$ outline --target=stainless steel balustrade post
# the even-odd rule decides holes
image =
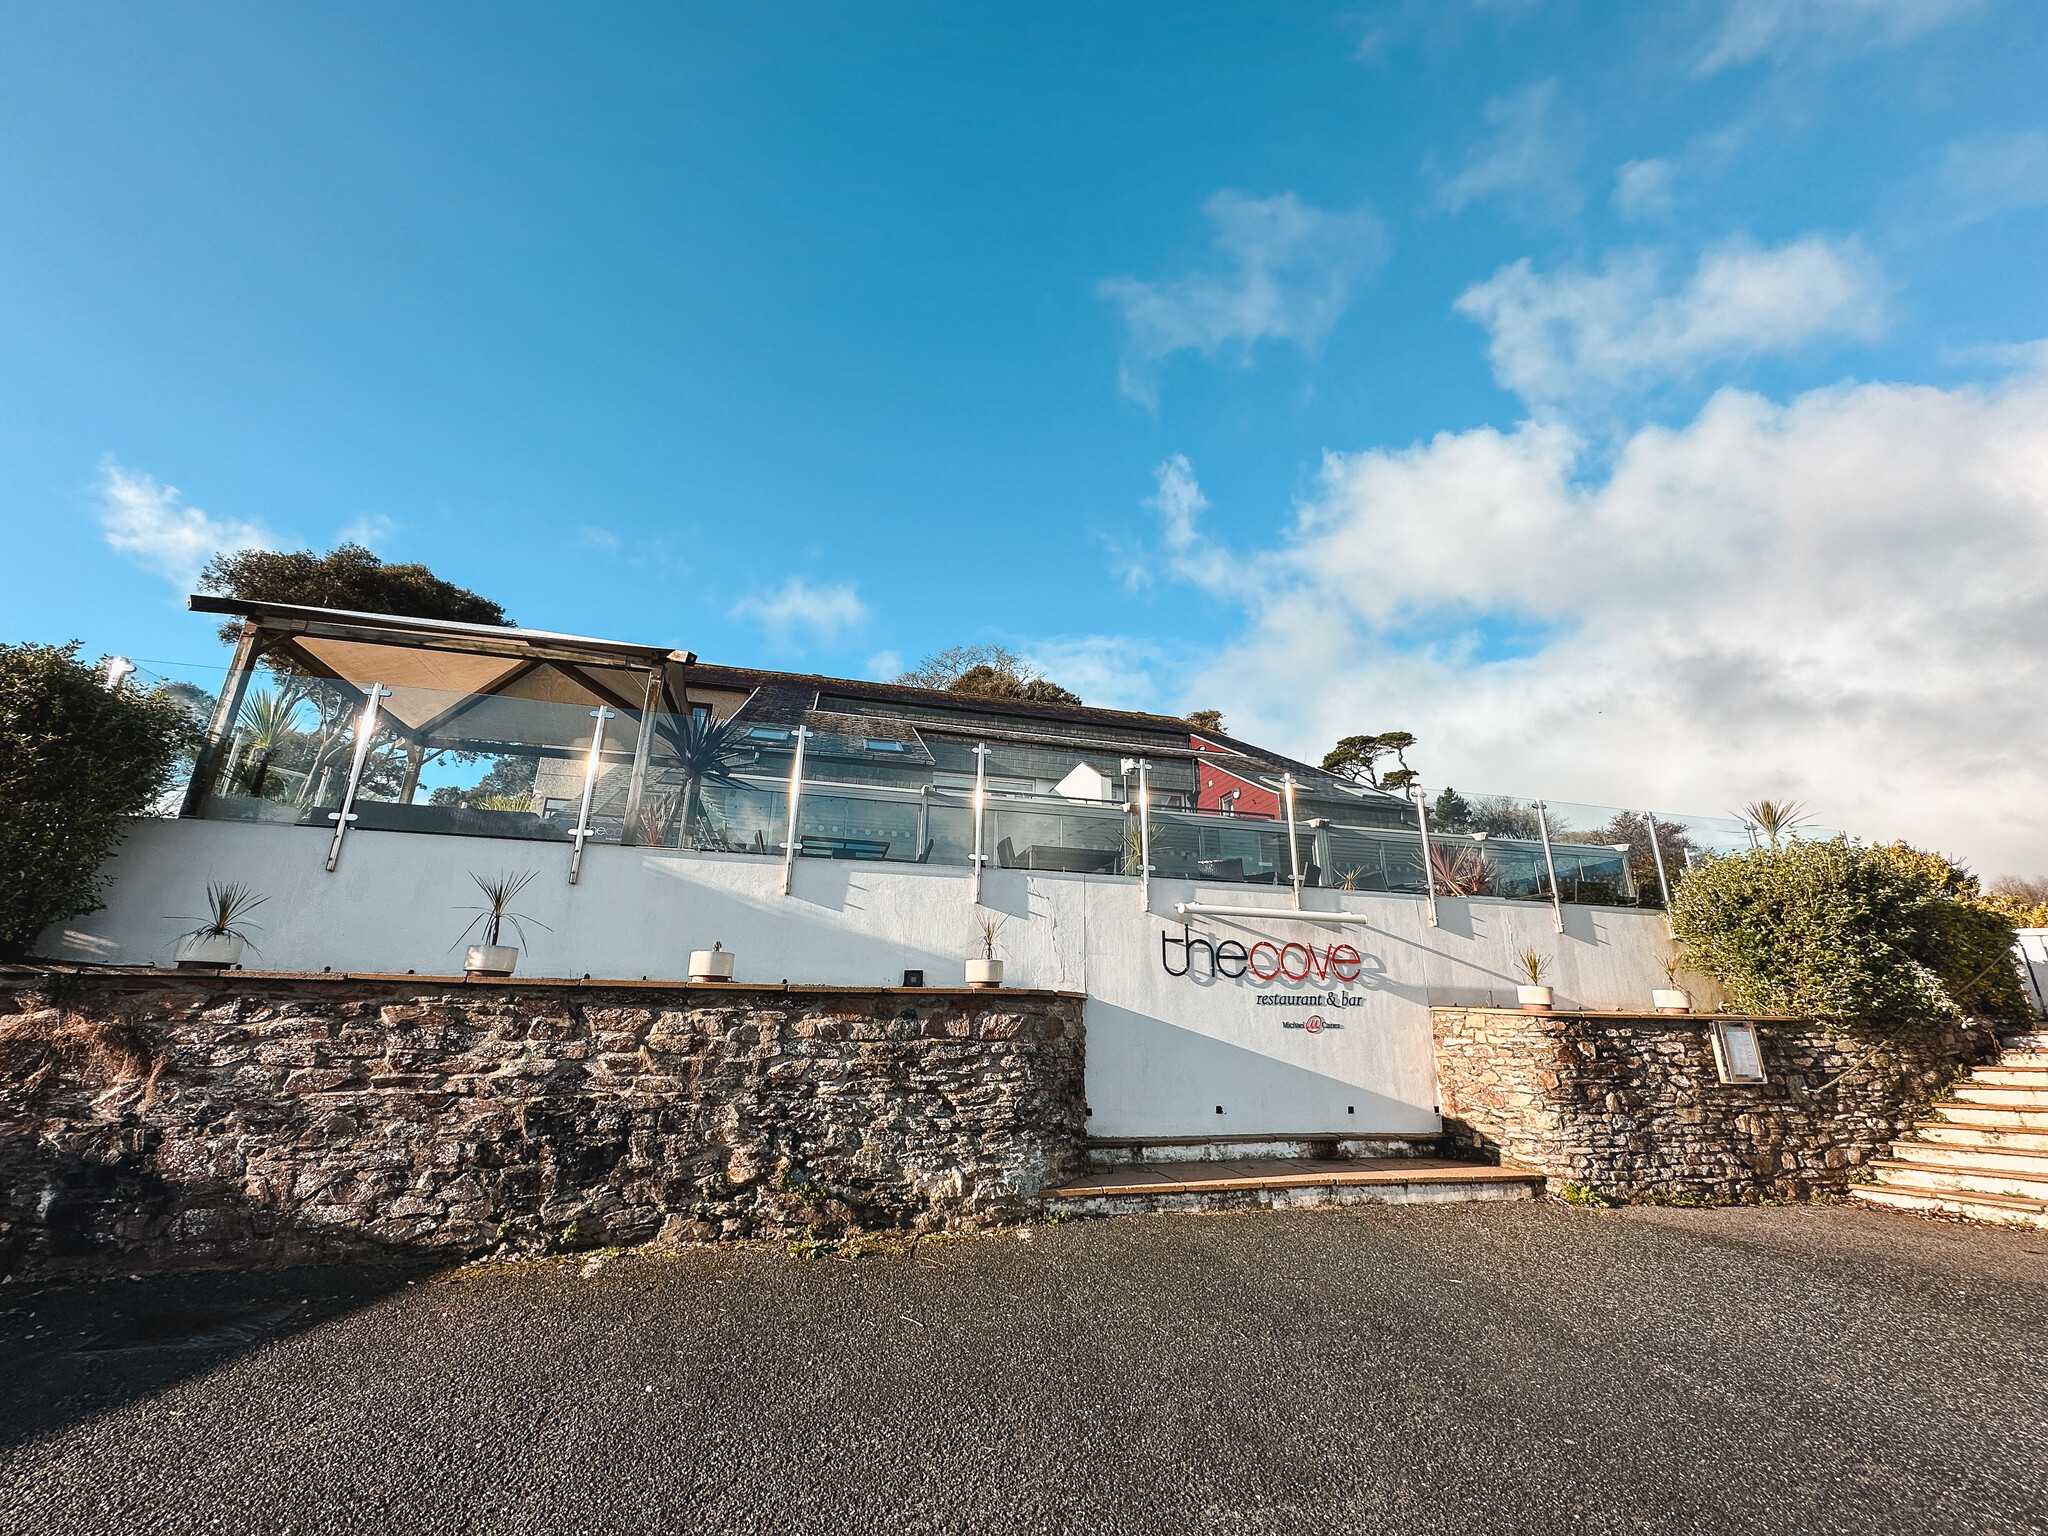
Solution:
[[[799,829],[805,749],[808,734],[806,726],[799,724],[797,731],[788,798],[788,812],[780,894],[790,896],[792,889],[794,862],[800,851]]]
[[[976,780],[973,798],[974,832],[970,892],[970,904],[978,905],[980,901],[984,855],[984,814],[986,799],[986,746],[978,743],[973,750],[976,757]]]
[[[1550,893],[1556,930],[1562,934],[1564,930],[1561,908],[1561,901],[1548,829],[1545,803],[1539,800],[1534,802],[1537,813],[1550,886]]]
[[[1436,894],[1434,887],[1433,862],[1427,814],[1426,791],[1418,784],[1413,787],[1421,841],[1421,855],[1425,878],[1428,923],[1433,927],[1439,926]]]
[[[590,814],[605,735],[605,722],[616,715],[608,709],[602,707],[590,712],[596,723],[588,756],[577,825],[572,835],[574,844],[569,875],[569,884],[578,884],[585,845],[591,835]]]
[[[1283,785],[1286,814],[1291,871],[1292,905],[1298,911],[1301,906],[1302,873],[1299,855],[1295,809],[1295,782],[1289,772],[1283,775]]]
[[[373,682],[368,689],[363,713],[358,723],[353,756],[343,800],[338,810],[328,813],[328,818],[337,822],[325,865],[326,871],[332,873],[336,868],[343,841],[349,825],[357,819],[353,805],[378,719],[380,699],[391,692],[380,683]]]
[[[1149,805],[1148,764],[1141,760],[1139,764],[1139,799],[1141,876],[1141,909],[1149,914],[1151,865],[1149,833]]]
[[[1644,812],[1648,828],[1652,851],[1659,882],[1667,924],[1667,933],[1675,936],[1675,927],[1671,914],[1671,896],[1659,839],[1659,830],[1653,813]]]

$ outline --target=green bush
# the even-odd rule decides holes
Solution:
[[[1735,1005],[1749,1011],[1799,1014],[1849,1026],[1964,1017],[2022,1024],[2031,1016],[2012,957],[2013,924],[1980,897],[1975,879],[1947,859],[1899,844],[1871,848],[1847,842],[1793,843],[1706,861],[1684,877],[1673,894],[1671,918],[1689,968],[1721,980]]]
[[[181,755],[194,749],[201,733],[185,707],[165,692],[125,688],[108,694],[93,669],[79,662],[77,642],[67,646],[0,645],[0,959],[25,956],[38,934],[52,922],[98,909],[103,880],[98,871],[123,834],[124,819],[145,810],[166,787]]]

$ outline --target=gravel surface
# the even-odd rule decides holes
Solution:
[[[655,1252],[434,1273],[357,1269],[135,1280],[88,1288],[0,1291],[0,1527],[10,1532],[251,1531],[1185,1532],[2048,1531],[2048,1236],[1840,1208],[1595,1212],[1550,1205],[1479,1204],[1085,1221],[844,1261],[757,1250]]]

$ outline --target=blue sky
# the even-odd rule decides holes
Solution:
[[[500,599],[525,624],[683,646],[720,661],[874,676],[956,641],[1007,641],[1094,701],[1170,710],[1223,706],[1235,728],[1306,754],[1353,730],[1414,729],[1432,782],[1715,812],[1759,793],[1797,793],[1832,824],[1938,842],[1990,869],[2048,869],[2048,744],[2010,706],[2048,673],[2036,603],[2048,601],[2048,281],[2048,9],[2024,0],[1711,0],[1660,6],[1475,0],[1360,7],[810,7],[738,21],[730,8],[16,7],[0,68],[0,506],[11,567],[0,638],[77,639],[177,670],[218,661],[209,626],[181,612],[182,582],[214,546],[329,545],[346,532]]]

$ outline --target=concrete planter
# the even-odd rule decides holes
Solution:
[[[1551,1011],[1553,1002],[1553,989],[1547,986],[1535,985],[1522,985],[1517,988],[1518,1003],[1524,1011]]]
[[[179,969],[218,970],[232,968],[239,965],[245,949],[245,941],[240,935],[204,933],[187,935],[180,939],[175,952],[175,964]]]
[[[477,945],[467,947],[464,969],[469,976],[510,976],[515,970],[518,951],[515,946],[493,945]]]
[[[1003,978],[1004,962],[996,959],[971,959],[966,962],[965,972],[967,984],[973,988],[1000,988]]]
[[[733,979],[735,954],[721,949],[706,951],[692,951],[689,957],[688,978],[694,982],[728,982]]]
[[[1689,993],[1683,990],[1671,989],[1654,989],[1652,994],[1653,1004],[1658,1013],[1675,1014],[1683,1014],[1691,1011],[1691,1003]]]

